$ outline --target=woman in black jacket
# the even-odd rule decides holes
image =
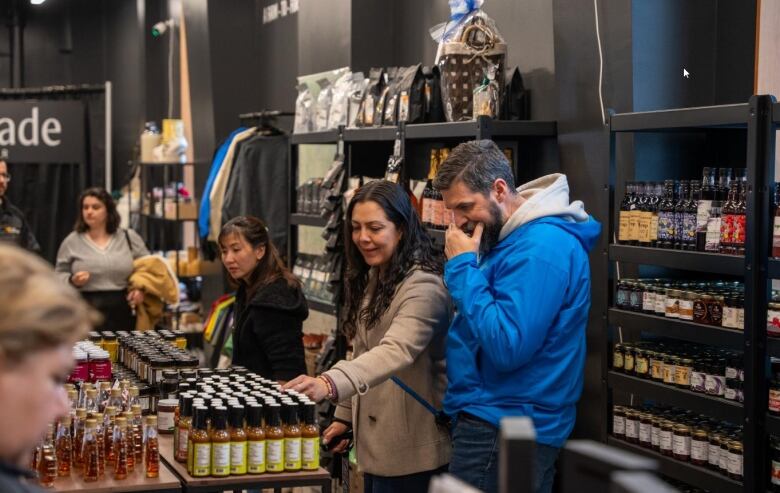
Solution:
[[[242,366],[269,379],[285,382],[306,371],[303,343],[302,323],[308,316],[308,308],[298,280],[284,265],[268,234],[268,229],[260,219],[250,216],[238,216],[224,225],[218,238],[222,261],[229,274],[239,285],[236,297],[233,332],[233,364]]]

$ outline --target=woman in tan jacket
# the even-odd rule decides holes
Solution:
[[[392,491],[427,492],[430,477],[446,469],[450,455],[449,430],[437,423],[434,413],[398,384],[403,383],[435,409],[440,409],[446,386],[444,343],[451,313],[449,296],[442,282],[442,264],[405,191],[399,186],[387,181],[376,181],[361,187],[350,203],[347,212],[346,232],[351,241],[347,242],[346,309],[344,328],[353,343],[353,360],[339,362],[318,378],[299,376],[284,387],[304,393],[317,402],[329,398],[339,403],[332,424],[323,432],[323,442],[327,443],[345,432],[351,426],[354,432],[358,466],[365,474],[365,493],[375,493]],[[346,440],[341,440],[333,450],[346,450]]]

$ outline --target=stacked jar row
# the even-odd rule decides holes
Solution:
[[[634,376],[655,381],[680,388],[740,402],[744,401],[744,381],[743,358],[741,353],[676,341],[667,340],[659,342],[615,343],[613,351],[613,370]]]
[[[636,408],[615,405],[613,409],[613,428],[612,433],[615,438],[635,444],[683,462],[689,462],[697,466],[709,468],[737,481],[743,481],[743,448],[741,427],[725,422],[719,422],[708,417],[695,414],[690,411],[673,408],[648,407]]]
[[[713,282],[675,281],[660,279],[623,279],[618,283],[614,306],[621,309],[727,328],[744,329],[744,288],[742,282]]]

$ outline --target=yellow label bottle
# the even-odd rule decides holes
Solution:
[[[242,475],[247,473],[247,435],[244,429],[244,406],[232,406],[230,410],[230,475]]]
[[[227,409],[223,408],[216,408],[213,423],[213,428],[211,432],[212,453],[211,460],[211,475],[215,477],[227,477],[230,473],[231,444],[230,435],[227,429]]]
[[[210,475],[211,471],[211,443],[209,435],[207,431],[207,417],[208,409],[204,407],[195,407],[193,414],[193,427],[188,439],[188,472],[194,477],[206,477]]]
[[[314,403],[303,405],[303,417],[304,423],[301,428],[302,444],[302,470],[317,470],[319,467],[320,457],[319,453],[320,449],[320,431],[316,421],[316,408]]]
[[[281,425],[281,406],[278,404],[272,404],[268,406],[268,414],[265,433],[266,439],[266,471],[272,473],[283,472],[285,463],[284,442],[285,433]]]
[[[262,425],[262,407],[258,405],[249,405],[247,411],[247,426],[246,430],[247,440],[247,472],[250,474],[261,474],[266,472],[266,452],[265,431]]]
[[[284,427],[284,435],[285,471],[291,472],[300,471],[302,467],[301,452],[302,443],[301,438],[301,428],[299,424],[298,411],[298,404],[286,404],[283,409],[285,410]]]

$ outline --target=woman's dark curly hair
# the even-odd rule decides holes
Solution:
[[[354,337],[359,322],[364,324],[367,329],[371,329],[389,307],[398,285],[416,268],[439,275],[443,274],[443,258],[434,247],[431,239],[421,222],[406,192],[401,186],[385,180],[379,180],[367,184],[359,188],[348,206],[345,228],[347,269],[345,286],[346,316],[344,324],[344,331],[349,338]],[[401,237],[387,267],[381,270],[376,287],[368,304],[362,307],[368,283],[369,266],[352,239],[352,213],[356,204],[373,202],[380,206],[389,220],[401,233]]]

